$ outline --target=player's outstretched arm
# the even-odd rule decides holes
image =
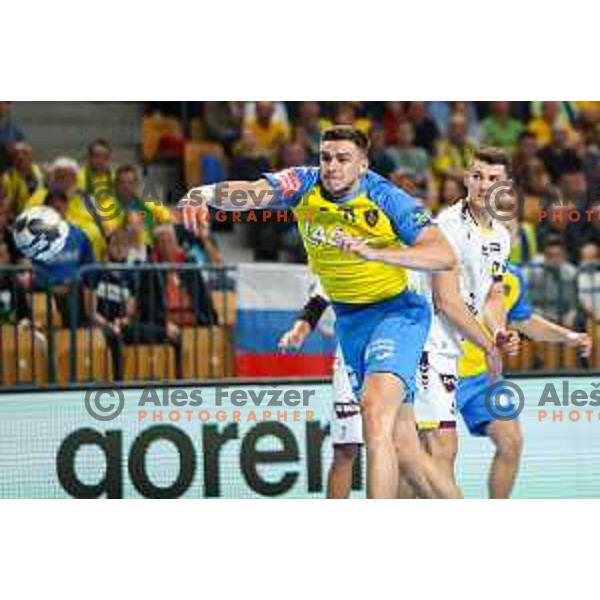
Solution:
[[[208,206],[226,211],[262,209],[271,207],[276,200],[276,192],[266,178],[252,182],[236,181],[201,186],[190,190],[184,199],[180,201],[179,206],[193,207],[203,207]]]
[[[576,332],[550,321],[538,314],[533,314],[529,319],[514,323],[514,326],[522,333],[529,337],[534,341],[556,343],[560,343],[579,348],[582,356],[587,357],[591,355],[592,349],[592,338],[586,333],[582,333]]]
[[[341,236],[338,242],[343,251],[355,253],[369,261],[377,261],[414,270],[435,271],[445,271],[455,268],[457,261],[454,251],[440,230],[436,227],[428,227],[421,232],[414,245],[405,247],[379,248],[371,247],[367,241],[348,236]]]
[[[466,338],[484,351],[488,365],[488,371],[492,380],[500,377],[502,370],[502,360],[501,355],[493,340],[469,310],[460,294],[457,269],[456,268],[449,271],[432,274],[432,286],[434,305],[450,322]]]

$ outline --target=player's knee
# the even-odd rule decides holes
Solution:
[[[511,423],[510,426],[497,428],[496,434],[493,438],[495,442],[498,453],[505,459],[516,463],[520,458],[523,446],[523,438],[519,427]]]
[[[333,461],[336,467],[345,468],[352,468],[354,461],[358,455],[359,447],[357,444],[343,444],[334,446],[334,454]]]

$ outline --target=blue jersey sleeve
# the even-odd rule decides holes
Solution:
[[[389,219],[400,241],[408,245],[414,245],[420,234],[424,229],[434,224],[430,214],[419,201],[384,178],[370,171],[366,177],[365,185],[368,197],[376,203]]]
[[[517,298],[513,306],[509,310],[507,314],[507,320],[510,322],[524,321],[529,319],[533,314],[533,310],[528,298],[528,286],[522,271],[513,265],[508,265],[508,272],[515,276],[519,286],[519,290]]]
[[[269,183],[275,192],[275,199],[269,204],[269,208],[290,208],[296,206],[300,201],[303,195],[317,184],[319,177],[319,169],[315,167],[293,167],[274,173],[266,173],[263,176]]]

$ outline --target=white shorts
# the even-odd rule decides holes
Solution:
[[[363,434],[362,419],[360,411],[360,405],[352,390],[341,351],[338,345],[334,361],[333,372],[333,408],[331,420],[332,445],[363,444]]]
[[[431,429],[439,427],[456,427],[456,391],[458,382],[457,369],[457,357],[428,352],[424,352],[422,356],[417,374],[417,390],[415,398],[415,416],[419,429]]]

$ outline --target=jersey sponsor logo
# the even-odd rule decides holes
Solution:
[[[379,211],[376,209],[369,209],[364,212],[364,218],[366,223],[371,227],[375,227],[379,219]]]
[[[353,208],[343,207],[342,207],[338,210],[340,210],[342,214],[342,218],[347,222],[352,225],[356,224],[356,215]]]
[[[426,212],[423,211],[419,212],[415,212],[414,215],[415,224],[419,227],[422,227],[431,223],[432,223],[432,217]]]
[[[341,403],[335,402],[334,405],[335,414],[338,419],[345,419],[354,417],[360,415],[360,408],[359,404],[355,402],[351,403]]]
[[[292,169],[287,169],[275,174],[273,176],[277,182],[284,197],[290,197],[300,191],[302,185],[299,175]]]
[[[457,377],[454,375],[440,374],[440,378],[443,386],[448,393],[452,393],[456,391],[457,385]]]

